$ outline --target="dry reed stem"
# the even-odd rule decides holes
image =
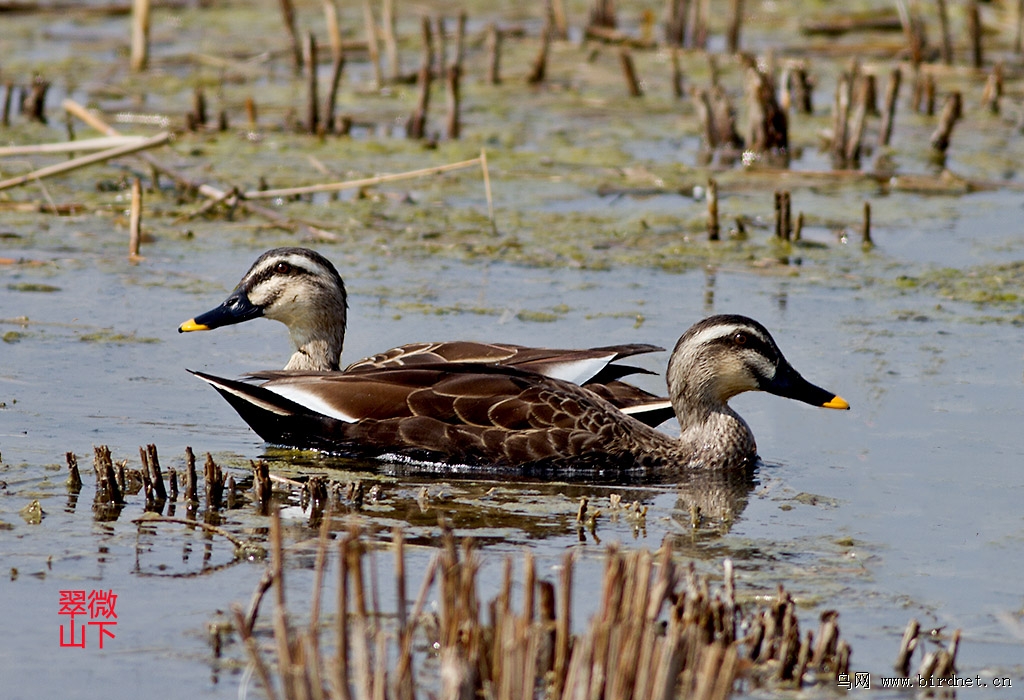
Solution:
[[[117,147],[143,143],[147,138],[143,136],[125,135],[127,136],[110,136],[60,142],[0,147],[0,157],[45,154],[56,154],[102,150]]]
[[[401,70],[396,27],[397,23],[397,16],[395,10],[395,0],[382,0],[381,25],[386,54],[388,61],[391,81],[398,81],[401,77]]]
[[[129,260],[140,260],[142,204],[142,190],[140,178],[135,177],[132,182],[129,224]]]
[[[336,61],[338,57],[344,54],[340,25],[336,0],[322,0],[325,24],[327,29],[328,40],[332,53],[332,58]]]
[[[303,67],[303,57],[300,40],[296,24],[295,11],[292,0],[279,0],[283,21],[290,40],[290,45],[293,61],[293,68],[296,75],[300,75]]]
[[[133,0],[132,5],[130,66],[131,70],[136,72],[145,70],[148,66],[149,52],[150,14],[151,0]]]
[[[255,190],[244,192],[241,196],[246,199],[262,199],[283,198],[306,194],[333,192],[356,189],[430,175],[439,174],[484,164],[481,156],[473,159],[399,173],[347,181],[269,190]]]
[[[421,34],[423,42],[423,53],[420,67],[417,74],[418,98],[416,107],[407,121],[406,132],[407,137],[413,139],[423,138],[426,134],[426,123],[429,106],[430,90],[433,78],[433,71],[432,67],[434,51],[434,41],[433,30],[429,18],[423,17],[421,21]]]
[[[371,64],[373,68],[374,77],[376,89],[379,90],[383,87],[383,78],[381,66],[377,27],[372,8],[369,0],[363,0],[362,7],[366,35],[367,47]]]
[[[61,163],[45,167],[20,176],[0,181],[0,190],[16,187],[37,180],[73,171],[93,164],[156,147],[165,144],[170,139],[170,133],[162,132],[154,136],[136,143],[132,143],[83,156]]]
[[[235,629],[239,632],[251,662],[254,666],[262,684],[268,700],[277,700],[276,688],[273,684],[269,670],[261,655],[257,644],[251,633],[251,629],[248,625],[239,606],[232,605],[232,614],[235,624]]]
[[[708,240],[720,240],[720,231],[718,201],[718,186],[716,180],[709,178],[707,185],[707,230]]]
[[[503,36],[501,31],[497,28],[496,24],[492,22],[487,27],[485,40],[487,56],[487,78],[486,82],[491,85],[497,85],[501,83],[500,70],[500,64],[502,41]]]
[[[303,54],[307,68],[307,104],[306,131],[311,134],[316,134],[321,126],[319,110],[318,67],[318,55],[315,35],[311,32],[307,32],[303,41]]]

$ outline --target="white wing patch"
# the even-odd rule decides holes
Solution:
[[[262,387],[309,410],[325,416],[351,423],[357,422],[359,418],[345,413],[329,403],[316,393],[308,390],[302,386],[290,383],[282,383],[268,382]]]
[[[582,384],[591,379],[609,364],[615,357],[614,353],[606,356],[579,360],[568,360],[564,362],[548,364],[539,373],[545,376],[577,384]]]

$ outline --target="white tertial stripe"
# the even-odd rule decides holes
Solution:
[[[263,388],[319,414],[351,423],[357,422],[359,418],[346,414],[327,402],[321,397],[297,385],[285,383],[270,383],[263,385]]]
[[[570,382],[577,384],[582,384],[591,379],[609,364],[615,357],[614,353],[606,356],[581,360],[573,360],[560,363],[549,364],[540,373],[548,377]]]
[[[628,415],[639,414],[655,410],[661,410],[671,408],[673,404],[668,400],[661,401],[645,403],[627,407],[620,408],[621,412]]]

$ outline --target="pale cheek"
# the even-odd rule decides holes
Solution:
[[[757,383],[747,376],[734,376],[721,377],[718,382],[719,395],[728,398],[747,391],[753,391],[758,389]]]

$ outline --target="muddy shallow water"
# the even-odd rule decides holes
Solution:
[[[574,620],[591,614],[606,543],[655,549],[668,537],[679,555],[714,578],[730,557],[743,596],[771,596],[780,582],[797,598],[806,630],[826,608],[839,610],[842,633],[854,649],[850,669],[888,675],[908,618],[942,635],[962,629],[958,673],[1024,687],[1024,552],[1022,403],[1020,183],[1013,168],[1024,148],[1006,121],[970,113],[987,127],[958,131],[947,165],[958,175],[1006,185],[986,192],[932,196],[863,180],[802,180],[793,187],[795,208],[809,212],[804,245],[771,242],[772,175],[722,172],[722,209],[747,220],[749,239],[705,244],[700,234],[704,209],[692,111],[652,92],[644,108],[620,100],[609,53],[587,62],[580,48],[561,44],[555,52],[576,67],[524,101],[479,85],[467,91],[469,122],[464,140],[430,150],[373,132],[347,141],[318,141],[276,130],[277,116],[266,117],[266,133],[186,134],[159,155],[195,173],[252,184],[256,174],[271,174],[274,186],[318,181],[314,158],[335,174],[392,172],[491,153],[498,234],[491,232],[477,172],[382,188],[382,196],[273,203],[279,211],[328,223],[339,240],[312,244],[336,263],[349,288],[348,360],[406,342],[459,337],[566,347],[649,341],[670,349],[688,325],[710,313],[743,313],[764,322],[799,372],[850,401],[850,413],[822,411],[767,395],[742,395],[732,402],[753,428],[763,460],[752,481],[715,490],[689,480],[624,480],[612,474],[542,480],[506,474],[431,473],[401,465],[368,465],[266,446],[189,367],[227,376],[282,366],[290,352],[284,327],[262,320],[209,333],[178,335],[177,324],[218,303],[262,250],[308,240],[245,217],[178,220],[199,205],[179,202],[171,188],[148,194],[144,261],[126,261],[123,175],[147,174],[127,161],[6,194],[5,201],[85,201],[84,210],[69,217],[1,210],[0,267],[0,572],[4,616],[0,661],[4,697],[167,697],[234,697],[251,686],[237,642],[215,658],[207,631],[235,603],[245,604],[264,572],[263,562],[235,562],[228,542],[172,525],[139,529],[143,498],[134,495],[116,521],[93,517],[91,449],[102,443],[137,468],[139,445],[157,444],[163,466],[183,467],[185,446],[212,457],[242,480],[252,459],[267,459],[273,472],[299,479],[318,473],[379,486],[381,498],[336,523],[362,522],[381,541],[399,524],[415,545],[437,544],[439,514],[484,548],[483,598],[497,589],[502,559],[529,549],[549,579],[568,549],[579,554]],[[116,636],[101,650],[60,647],[59,591],[105,589],[118,595]],[[309,515],[296,506],[286,510],[290,601],[304,612],[312,583]],[[162,77],[147,86],[149,109],[186,109],[188,83],[167,42]],[[892,155],[902,173],[934,173],[912,144],[928,135],[932,123],[907,114]],[[93,18],[59,26],[95,48],[89,60],[109,62],[110,21]],[[361,114],[403,114],[411,98],[399,90],[386,95],[348,94],[342,100]],[[823,107],[794,139],[807,154],[793,163],[794,172],[826,167],[814,147],[828,110]],[[47,40],[20,19],[8,40],[25,66],[38,61]],[[246,507],[224,512],[224,528],[262,543],[268,521]],[[130,94],[106,97],[100,86],[73,80],[54,91],[111,105],[133,104]],[[285,112],[288,72],[280,67],[264,86],[271,116]],[[64,487],[64,452],[77,453],[87,483],[77,500]],[[62,139],[61,129],[20,124],[5,135],[17,143]],[[873,202],[875,248],[862,250],[856,228],[864,199]],[[575,514],[582,496],[604,511],[594,530],[577,528]],[[175,26],[205,50],[213,50],[193,15],[184,13]],[[610,507],[612,493],[648,507],[643,521]],[[672,190],[651,196],[600,194],[609,185]],[[770,44],[774,24],[766,20],[749,35],[758,49]],[[245,80],[222,85],[224,104],[239,104]],[[641,71],[665,70],[663,56],[641,56]],[[667,352],[637,360],[660,375]],[[35,499],[44,512],[38,524],[19,512]],[[423,569],[431,551],[413,549],[410,570]],[[380,557],[382,598],[390,595],[387,557]],[[694,529],[689,510],[696,502],[709,518]],[[693,81],[705,80],[703,62],[690,56]],[[658,375],[640,379],[646,389],[663,391]],[[366,80],[366,65],[354,61],[355,83]],[[26,168],[7,161],[4,176]],[[833,89],[825,66],[822,93]]]

